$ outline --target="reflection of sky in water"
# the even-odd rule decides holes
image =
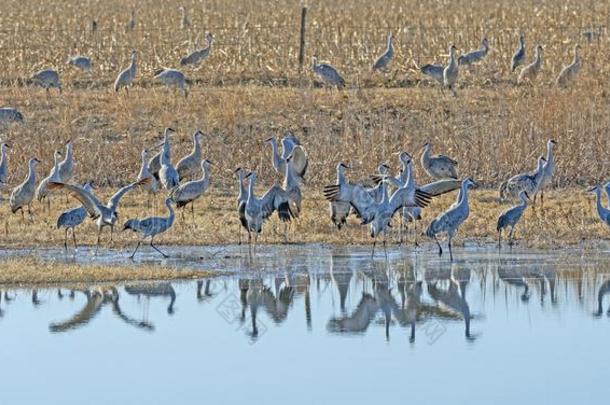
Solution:
[[[140,284],[76,291],[62,290],[60,299],[56,290],[11,290],[1,300],[0,389],[3,403],[197,403],[288,403],[323,402],[358,403],[392,399],[410,400],[415,403],[445,402],[546,403],[603,402],[608,388],[601,367],[610,361],[606,348],[610,330],[610,296],[604,296],[602,316],[596,317],[598,294],[610,291],[609,257],[597,256],[584,259],[574,254],[530,254],[497,257],[493,252],[468,251],[452,266],[428,254],[410,256],[391,251],[389,264],[380,258],[370,262],[366,248],[319,249],[292,247],[287,257],[262,252],[245,274],[198,282]],[[219,259],[227,270],[245,269],[245,264],[230,252]]]

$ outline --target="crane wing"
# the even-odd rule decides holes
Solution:
[[[49,182],[48,186],[47,186],[50,191],[55,189],[62,190],[66,190],[84,206],[88,213],[92,217],[98,217],[102,215],[102,211],[101,209],[102,205],[100,201],[90,192],[86,190],[82,187],[75,185],[56,182]]]
[[[113,211],[115,211],[121,198],[129,191],[138,186],[148,184],[151,182],[151,178],[144,178],[144,179],[132,183],[119,189],[112,197],[108,200],[107,207]]]
[[[308,157],[303,147],[297,144],[293,148],[291,152],[292,158],[291,163],[296,173],[299,177],[303,178],[305,174],[308,167]]]
[[[274,185],[266,192],[260,200],[262,215],[263,219],[267,219],[277,209],[279,219],[284,222],[291,220],[291,215],[288,197],[283,189],[277,185]]]
[[[422,191],[433,197],[439,196],[446,193],[459,189],[461,186],[461,181],[454,179],[443,179],[418,187],[418,190]]]

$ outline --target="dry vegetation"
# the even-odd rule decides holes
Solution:
[[[308,72],[297,65],[300,2],[293,1],[185,1],[194,27],[180,31],[176,1],[138,0],[138,24],[135,32],[124,32],[129,13],[122,0],[49,2],[5,0],[0,18],[0,105],[20,108],[27,123],[2,129],[0,136],[11,141],[9,183],[15,185],[25,177],[26,159],[34,154],[44,161],[38,172],[44,177],[52,164],[52,149],[61,147],[67,137],[74,137],[77,181],[94,179],[104,195],[137,175],[140,149],[155,144],[163,127],[170,125],[179,131],[173,142],[175,159],[190,150],[190,133],[196,128],[203,129],[205,155],[218,164],[212,170],[213,190],[198,206],[195,232],[186,232],[183,222],[162,238],[162,243],[224,243],[236,241],[238,226],[234,210],[235,181],[230,172],[238,165],[257,170],[264,186],[276,179],[261,140],[290,128],[298,135],[310,156],[304,215],[293,229],[292,241],[367,242],[366,231],[355,227],[342,234],[332,233],[319,189],[334,179],[334,165],[341,159],[353,164],[352,178],[365,178],[380,161],[395,162],[394,151],[405,150],[415,153],[426,140],[432,140],[435,150],[459,159],[461,173],[478,179],[488,189],[476,192],[472,216],[460,233],[477,238],[495,238],[495,219],[504,206],[498,204],[494,190],[501,181],[522,170],[533,168],[549,137],[558,140],[556,190],[548,195],[544,219],[537,210],[528,212],[523,228],[532,243],[548,245],[605,237],[607,231],[594,219],[592,198],[585,198],[581,187],[610,177],[609,161],[606,152],[610,114],[607,90],[610,73],[610,46],[607,28],[608,4],[597,2],[516,1],[512,2],[484,1],[371,1],[313,2],[309,4],[306,61],[314,54],[333,63],[347,77],[348,90],[340,92],[317,88]],[[474,48],[485,35],[493,48],[487,59],[472,70],[461,72],[457,98],[441,95],[435,83],[421,77],[414,68],[417,63],[444,62],[447,45],[454,42],[462,52]],[[151,82],[153,68],[163,65],[175,67],[199,32],[213,31],[217,41],[211,57],[198,70],[185,70],[193,82],[187,101]],[[54,229],[55,218],[66,203],[56,196],[51,213],[42,214],[38,204],[34,223],[22,225],[18,216],[11,216],[6,203],[0,207],[8,233],[0,232],[0,245],[60,244],[64,234]],[[530,58],[535,42],[545,45],[545,60],[539,81],[533,88],[516,87],[508,66],[520,30],[525,33]],[[137,85],[128,96],[113,94],[110,86],[118,70],[127,64],[130,49],[140,50],[140,69]],[[573,88],[561,91],[549,85],[569,59],[575,42],[583,44],[583,69]],[[23,79],[39,68],[58,67],[66,90],[60,95],[25,86]],[[370,73],[370,65],[382,48],[389,29],[395,33],[397,50],[389,73]],[[92,75],[80,74],[64,65],[68,54],[90,54],[95,65]],[[120,219],[145,214],[136,194],[127,197]],[[94,229],[90,222],[77,231],[90,243],[94,241]],[[447,205],[452,196],[435,203],[423,222]],[[581,33],[602,27],[600,37],[588,43]],[[283,241],[280,230],[265,234],[264,242]],[[133,235],[120,235],[117,244],[134,241]],[[89,29],[91,19],[97,20],[98,30],[92,34]]]

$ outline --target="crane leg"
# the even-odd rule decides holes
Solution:
[[[453,262],[452,247],[452,240],[451,235],[448,239],[448,247],[450,255],[450,261]]]
[[[191,202],[191,207],[192,219],[193,225],[195,225],[195,221],[194,206],[194,202],[195,201]]]
[[[441,257],[443,252],[442,248],[435,234],[434,238],[435,242],[436,242],[439,249],[439,257]]]
[[[373,244],[371,258],[371,260],[374,256],[376,243],[376,239],[375,237]]]
[[[130,256],[131,260],[132,259],[134,258],[137,251],[141,244],[142,240],[140,239],[138,242],[138,243],[135,249],[131,255]]]
[[[414,220],[413,222],[414,236],[414,243],[415,247],[419,247],[418,241],[417,224],[417,220]]]
[[[113,239],[113,225],[110,225],[110,242],[112,245]]]
[[[514,225],[513,227],[512,225],[511,230],[509,234],[509,246],[511,246],[512,247],[514,243],[513,240]]]
[[[501,230],[498,230],[498,249],[501,250]]]
[[[97,237],[95,253],[95,255],[97,255],[99,248],[100,240],[101,228],[98,228]]]
[[[66,253],[67,251],[67,247],[68,233],[68,229],[66,226],[65,233],[64,246]]]
[[[64,298],[62,297],[64,297],[62,292],[60,288],[58,288],[57,291],[57,296],[59,300],[60,298],[60,300]]]
[[[384,234],[383,241],[383,245],[386,261],[388,258],[387,248],[386,241],[386,237]]]
[[[164,253],[156,247],[153,243],[154,237],[151,237],[150,246],[158,252],[165,258],[166,258],[170,257],[168,255]]]
[[[75,231],[74,227],[73,229],[72,227],[72,234],[74,246],[75,250],[79,249],[78,248],[76,240]]]

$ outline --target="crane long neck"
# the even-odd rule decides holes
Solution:
[[[36,174],[35,171],[35,163],[33,162],[32,161],[29,165],[28,175],[26,181],[26,183],[30,183],[31,182],[35,183]]]
[[[239,198],[240,200],[245,196],[248,191],[244,182],[244,177],[240,173],[239,178]]]
[[[344,184],[345,182],[345,176],[344,169],[342,166],[338,166],[336,170],[337,179],[337,183],[340,185]]]
[[[248,187],[248,200],[250,200],[254,198],[254,193],[255,179],[251,177],[250,176]]]
[[[205,181],[204,182],[209,180],[209,171],[206,165],[203,165],[202,168],[202,176],[200,179],[201,181]]]
[[[167,218],[167,223],[169,228],[173,224],[175,216],[174,209],[173,209],[171,201],[167,201],[169,202],[166,202],[166,206],[169,212],[169,214]]]
[[[6,159],[6,149],[3,145],[1,148],[0,146],[1,151],[0,156],[0,165],[4,163]]]
[[[278,168],[281,166],[280,159],[279,151],[278,150],[278,146],[275,140],[271,140],[272,152],[272,162],[274,166]]]
[[[64,160],[69,161],[67,160],[72,160],[73,154],[73,150],[71,142],[70,144],[69,142],[66,148],[66,155]]]
[[[463,206],[467,206],[465,207],[468,208],[468,188],[466,184],[464,183],[461,188],[460,193],[460,197],[459,195],[460,200],[459,205],[463,207]]]
[[[536,47],[535,58],[534,63],[536,67],[540,67],[540,66],[542,62],[542,57],[539,49],[537,48]]]
[[[599,217],[604,221],[606,221],[609,211],[603,207],[602,203],[601,192],[601,191],[598,187],[596,190],[596,206]]]
[[[422,154],[422,163],[427,164],[428,161],[429,163],[430,157],[431,149],[430,145],[428,145],[424,147],[424,150]]]
[[[196,155],[200,155],[201,153],[201,146],[198,140],[198,138],[199,137],[195,136],[193,138],[193,154]]]
[[[547,164],[553,160],[553,147],[550,143],[547,147],[547,154],[546,158]]]

